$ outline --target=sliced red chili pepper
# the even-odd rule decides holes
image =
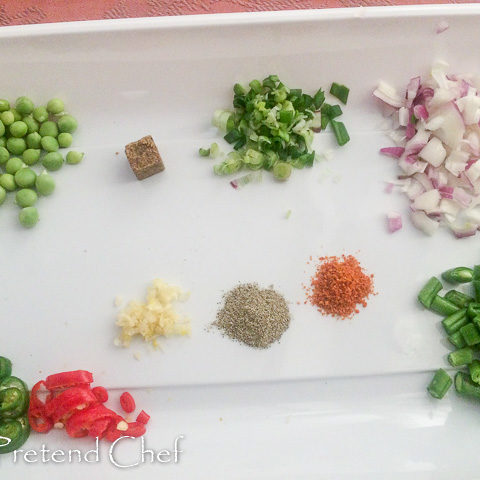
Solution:
[[[136,422],[146,425],[149,421],[151,417],[143,410],[137,415]]]
[[[110,426],[112,422],[112,418],[100,418],[92,423],[88,432],[88,435],[94,438],[97,438],[102,439],[105,435],[107,430]]]
[[[46,433],[50,431],[53,427],[53,422],[48,418],[45,415],[44,409],[41,407],[30,407],[28,413],[28,417],[29,423],[32,429],[39,433]]]
[[[31,391],[28,415],[29,422],[32,429],[40,433],[46,433],[53,428],[53,422],[46,416],[45,409],[45,403],[39,398],[39,394],[42,389],[46,389],[43,381],[38,381],[34,386]]]
[[[135,402],[132,396],[129,392],[125,392],[121,394],[120,399],[120,404],[123,410],[127,413],[132,413],[135,409],[136,407]]]
[[[110,441],[113,442],[118,439],[125,436],[135,437],[139,437],[145,434],[146,430],[145,425],[137,422],[128,423],[128,428],[124,431],[117,429],[117,425],[112,425],[106,433],[105,438]]]
[[[90,430],[94,424],[100,420],[109,419],[109,425],[115,425],[117,414],[103,405],[101,404],[95,404],[88,408],[74,413],[67,421],[65,427],[68,435],[75,438],[82,437],[88,435]],[[100,425],[96,425],[95,428],[98,429]]]
[[[91,390],[77,387],[73,387],[64,391],[60,394],[46,403],[45,410],[46,415],[55,423],[60,420],[64,421],[77,410],[84,409],[97,402],[97,399]]]
[[[104,403],[108,400],[109,396],[107,391],[104,387],[100,386],[99,386],[92,388],[92,391],[96,397],[99,402]]]
[[[76,370],[78,371],[63,372],[51,375],[46,378],[45,383],[47,389],[51,391],[57,389],[63,389],[76,386],[83,385],[87,385],[93,383],[93,376],[90,372],[83,370]]]

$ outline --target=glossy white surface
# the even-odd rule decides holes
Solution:
[[[84,164],[58,171],[56,196],[39,202],[41,223],[29,233],[16,226],[15,210],[4,205],[0,212],[3,337],[1,353],[15,359],[15,373],[31,382],[55,370],[85,368],[95,372],[96,383],[112,387],[162,387],[138,392],[138,403],[155,417],[146,440],[159,449],[180,433],[185,435],[185,456],[179,465],[146,467],[134,471],[149,478],[160,468],[164,478],[207,478],[227,472],[229,478],[447,478],[473,478],[477,410],[457,399],[434,403],[424,394],[430,375],[419,373],[444,365],[447,350],[438,327],[438,319],[416,307],[415,295],[427,277],[455,265],[477,262],[477,238],[457,241],[444,231],[429,239],[416,231],[404,216],[405,229],[391,237],[385,230],[385,213],[395,209],[407,212],[407,201],[399,195],[385,195],[383,181],[395,176],[394,163],[378,155],[379,147],[388,144],[371,91],[380,77],[402,87],[413,74],[424,73],[435,59],[447,60],[455,71],[477,70],[479,6],[391,8],[154,19],[6,28],[0,30],[1,66],[9,75],[0,77],[1,96],[12,98],[26,93],[39,102],[60,95],[81,123],[74,147],[87,151]],[[313,91],[336,80],[353,88],[344,117],[352,139],[347,147],[337,150],[328,166],[334,173],[324,179],[324,164],[294,174],[287,184],[276,184],[269,179],[236,192],[224,180],[213,176],[210,161],[196,157],[197,148],[219,138],[209,124],[213,109],[231,104],[231,85],[276,72],[287,84]],[[221,294],[240,280],[276,286],[291,303],[293,320],[281,343],[266,351],[253,351],[205,330],[214,317]],[[141,297],[148,282],[158,276],[192,291],[191,299],[180,308],[192,317],[193,338],[165,340],[162,352],[153,352],[139,343],[126,350],[114,348],[114,296]],[[374,273],[378,294],[353,321],[340,322],[320,316],[313,308],[296,303],[303,300],[302,283],[308,281],[308,256],[355,253],[369,272]],[[125,144],[150,132],[154,136],[166,165],[166,172],[142,182],[135,181],[122,152]],[[62,467],[24,465],[52,478],[66,474]],[[106,461],[90,467],[107,479],[120,473]],[[52,448],[75,447],[62,435],[47,437]],[[316,136],[317,151],[333,148],[329,134]],[[435,36],[435,25],[446,18],[450,30]],[[1,458],[2,471],[22,472]],[[85,469],[68,470],[73,479],[85,476]],[[35,449],[44,438],[35,437],[28,443]],[[309,377],[310,381],[284,382]]]

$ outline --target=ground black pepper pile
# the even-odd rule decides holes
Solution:
[[[279,340],[289,326],[290,320],[289,309],[284,297],[271,288],[262,289],[256,284],[241,284],[224,295],[224,307],[217,313],[217,319],[213,324],[226,335],[235,340],[256,348],[267,348],[273,343]]]

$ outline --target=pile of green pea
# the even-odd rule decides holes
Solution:
[[[4,203],[8,192],[15,192],[15,202],[21,209],[18,216],[21,225],[27,228],[33,227],[38,222],[39,216],[38,211],[35,206],[39,195],[46,196],[52,194],[55,188],[55,181],[47,171],[57,171],[65,164],[79,164],[85,154],[75,151],[69,151],[64,158],[58,149],[70,147],[73,141],[72,133],[77,129],[77,122],[75,118],[65,112],[64,102],[60,99],[54,98],[49,101],[46,106],[35,106],[30,98],[23,96],[16,100],[14,108],[8,100],[0,99],[0,205]],[[38,164],[44,168],[40,174],[33,167]]]

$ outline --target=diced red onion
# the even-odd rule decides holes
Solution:
[[[413,112],[416,118],[427,120],[429,116],[428,112],[425,106],[423,105],[415,105],[413,108]]]
[[[449,27],[448,21],[442,20],[437,24],[435,32],[436,31],[437,34],[440,34],[447,30]]]
[[[403,147],[387,147],[385,148],[381,148],[380,151],[383,154],[391,156],[395,158],[400,158],[406,149]]]
[[[451,199],[453,199],[453,193],[454,189],[453,187],[443,186],[439,188],[439,191],[442,198]]]
[[[419,76],[411,78],[406,89],[405,100],[401,99],[394,88],[382,82],[374,94],[397,112],[391,117],[397,129],[388,135],[397,143],[395,147],[382,148],[380,152],[396,159],[404,175],[399,175],[401,190],[411,199],[412,223],[427,234],[431,234],[441,225],[447,225],[459,239],[474,234],[480,227],[480,96],[467,75],[447,75],[445,63],[438,62],[432,69],[430,80],[423,85]],[[388,214],[387,218],[392,222],[399,217]],[[391,192],[394,188],[392,183],[387,185],[386,191]]]
[[[409,108],[412,106],[413,102],[417,96],[417,94],[419,90],[421,82],[421,80],[420,76],[418,76],[411,79],[407,86],[406,97],[406,107]]]
[[[390,212],[387,216],[387,223],[388,229],[390,233],[394,233],[402,228],[402,219],[400,214],[395,212]]]

